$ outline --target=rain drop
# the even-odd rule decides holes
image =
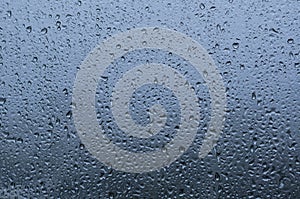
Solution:
[[[294,40],[291,38],[290,37],[287,41],[287,43],[292,44],[294,43]]]
[[[29,27],[26,27],[26,31],[29,33],[33,32],[32,31],[32,27],[31,26],[27,26]]]
[[[232,46],[234,49],[238,49],[239,47],[239,43],[236,42],[232,44]]]
[[[48,32],[47,28],[43,28],[42,30],[41,28],[41,33],[44,34],[46,34]]]
[[[199,7],[201,10],[205,9],[205,6],[202,2]]]
[[[6,98],[0,97],[0,105],[1,105],[5,104],[6,100]]]

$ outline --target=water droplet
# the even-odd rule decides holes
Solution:
[[[7,16],[10,18],[12,16],[12,12],[11,11],[7,11]]]
[[[232,46],[234,49],[238,49],[239,47],[239,43],[236,42],[232,44]]]
[[[69,89],[65,88],[64,87],[63,92],[65,95],[66,96],[68,96],[68,90]]]
[[[72,116],[72,112],[70,111],[72,110],[68,111],[66,115],[68,119],[69,117],[69,120]]]
[[[33,57],[33,58],[32,62],[35,63],[39,60],[38,59],[37,57]]]
[[[292,44],[294,43],[294,40],[291,38],[290,37],[287,41],[287,43]]]
[[[211,6],[210,9],[211,10],[213,11],[216,10],[216,6]]]
[[[203,71],[203,76],[206,78],[208,76],[208,72],[206,71],[207,70]]]
[[[252,99],[255,100],[256,98],[256,93],[254,92],[252,92]]]
[[[158,26],[157,28],[156,26],[153,30],[156,32],[159,30]]]
[[[102,75],[100,76],[103,81],[107,81],[108,80],[108,76],[104,75]]]
[[[6,100],[6,98],[0,97],[0,105],[1,105],[5,104]]]
[[[46,29],[48,28],[43,28],[42,30],[41,28],[41,33],[44,34],[46,34],[48,30]]]
[[[205,9],[205,5],[202,3],[200,3],[199,7],[201,10]]]
[[[179,149],[180,154],[181,153],[185,152],[185,147],[184,146],[180,146]]]
[[[29,33],[33,32],[32,31],[32,27],[31,26],[27,26],[29,27],[26,27],[26,31]]]
[[[193,121],[195,118],[192,114],[189,118],[190,121]]]

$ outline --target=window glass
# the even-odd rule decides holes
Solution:
[[[17,1],[1,0],[0,5],[0,198],[294,198],[300,198],[300,61],[299,51],[300,47],[300,2],[295,0],[286,1],[272,0],[251,1],[231,0],[197,1],[193,0],[145,1],[124,0],[112,1],[81,0],[77,1]]]

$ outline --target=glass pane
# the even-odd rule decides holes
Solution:
[[[300,88],[300,34],[300,1],[261,1],[249,2],[237,0],[219,1],[187,1],[183,0],[157,1],[57,1],[17,1],[1,0],[0,5],[0,192],[0,198],[293,198],[300,198]]]

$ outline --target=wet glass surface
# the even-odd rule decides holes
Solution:
[[[2,0],[0,7],[0,198],[231,198],[300,198],[300,55],[300,1],[263,1],[249,2],[236,0],[222,1],[57,1],[14,1]],[[84,124],[90,122],[90,115],[96,122],[98,128],[104,131],[92,138],[88,132],[97,127],[82,130]],[[212,122],[222,108],[223,96],[225,101],[224,121],[217,123]],[[208,153],[201,157],[200,153],[207,140],[213,137],[213,144]],[[127,37],[110,47],[114,38],[121,38],[123,34],[132,33],[131,39]],[[92,72],[83,77],[96,76],[85,81],[79,78],[89,66]],[[142,159],[146,153],[159,155],[157,159]],[[93,91],[76,89],[80,82]],[[118,156],[117,148],[105,151],[111,146],[116,146],[125,152]],[[91,62],[85,62],[90,52],[96,52]],[[80,110],[94,110],[93,114],[78,114]],[[82,95],[92,104],[77,99]],[[137,45],[139,34],[144,39]],[[96,92],[88,85],[93,82]],[[206,136],[209,131],[217,137]],[[104,60],[113,60],[104,66]],[[139,49],[131,49],[135,44]],[[95,93],[89,98],[88,93]]]

